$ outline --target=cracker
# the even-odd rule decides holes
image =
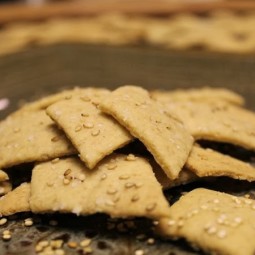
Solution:
[[[240,146],[250,150],[255,150],[255,114],[252,112],[243,108],[221,102],[207,103],[209,102],[178,102],[180,103],[165,104],[165,109],[170,115],[174,115],[182,121],[186,127],[194,137],[197,140],[201,139],[228,143]]]
[[[53,164],[49,162],[38,164],[34,169],[32,174],[30,203],[32,211],[36,213],[43,213],[56,211],[65,213],[70,212],[77,214],[86,215],[97,213],[104,213],[108,214],[112,217],[119,217],[123,218],[127,217],[142,216],[156,218],[166,215],[169,208],[168,203],[164,196],[160,185],[156,180],[150,165],[145,159],[137,157],[128,157],[124,155],[119,155],[113,154],[105,159],[92,171],[86,168],[84,164],[77,158],[73,158],[61,159],[57,162]]]
[[[164,190],[166,190],[177,186],[184,185],[195,181],[200,178],[199,177],[191,171],[184,169],[180,172],[178,178],[174,180],[170,180],[162,169],[154,160],[152,162],[150,159],[150,163],[153,168],[153,171],[157,180],[160,184]]]
[[[148,92],[140,87],[130,86],[123,86],[111,93],[100,105],[102,111],[112,115],[117,121],[130,131],[132,135],[140,140],[144,144],[154,157],[157,162],[162,168],[170,179],[176,179],[184,164],[192,147],[193,139],[182,124],[171,117],[166,115],[161,107],[158,103],[151,99]]]
[[[0,136],[0,169],[27,162],[40,161],[72,154],[76,152],[76,151],[71,144],[66,138],[63,132],[57,129],[56,125],[44,111],[38,111],[32,112],[32,111],[25,114],[11,116],[0,123],[0,133],[5,135]]]
[[[72,96],[78,95],[81,97],[92,97],[96,98],[105,95],[106,95],[110,92],[106,89],[102,88],[98,88],[86,87],[88,88],[75,87],[74,89],[66,90],[63,91],[55,94],[49,95],[33,102],[27,103],[17,111],[12,114],[19,114],[28,111],[33,111],[44,110],[49,106],[52,104],[62,100],[68,100],[72,98]]]
[[[5,172],[1,170],[0,171],[0,182],[4,181],[9,180],[9,178],[6,172]]]
[[[21,212],[25,212],[30,211],[29,201],[30,193],[30,183],[22,183],[21,185],[16,188],[12,191],[8,193],[4,196],[0,198],[0,215],[5,216],[6,216]]]
[[[101,159],[110,154],[115,150],[125,145],[133,140],[133,138],[126,129],[125,129],[120,125],[111,117],[101,112],[94,103],[94,99],[87,97],[85,101],[81,96],[73,96],[73,98],[67,101],[65,100],[56,103],[47,108],[47,112],[50,116],[66,134],[72,142],[76,149],[78,150],[81,160],[85,162],[88,168],[92,169]]]
[[[230,90],[223,88],[201,87],[203,88],[181,89],[173,90],[169,91],[155,90],[150,92],[152,98],[161,102],[167,103],[183,101],[224,101],[231,104],[238,105],[244,105],[245,101],[243,97],[240,95]]]
[[[255,181],[255,168],[249,164],[234,158],[215,151],[211,149],[207,149],[201,148],[197,146],[194,146],[186,163],[185,168],[192,172],[196,175],[200,177],[217,176],[225,176],[240,180]]]
[[[0,196],[2,196],[6,194],[12,190],[12,185],[10,181],[2,181],[4,182],[0,182]]]
[[[184,238],[192,244],[201,248],[205,251],[211,254],[241,255],[239,254],[253,255],[255,250],[255,244],[254,240],[255,230],[255,201],[247,198],[241,198],[223,193],[205,189],[196,189],[181,197],[170,209],[169,214],[169,218],[161,219],[159,225],[159,230],[163,235],[178,238]]]

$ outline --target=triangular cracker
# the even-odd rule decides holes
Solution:
[[[199,146],[194,146],[187,161],[184,168],[192,172],[196,175],[200,177],[215,176],[227,176],[235,179],[251,181],[255,181],[255,168],[249,164],[229,156],[222,154],[211,149],[206,149],[198,147]]]
[[[209,102],[220,101],[224,101],[231,104],[240,105],[244,105],[245,101],[243,97],[240,95],[230,90],[224,88],[202,87],[203,88],[181,89],[171,90],[167,91],[157,90],[151,91],[150,93],[153,99],[165,103],[167,103],[185,101],[205,101]]]
[[[194,245],[199,247],[205,251],[211,254],[238,255],[242,254],[249,255],[253,255],[255,251],[255,244],[254,240],[255,230],[255,201],[250,199],[238,197],[206,189],[196,189],[183,196],[170,208],[169,217],[160,220],[158,228],[162,235],[177,238],[185,238]]]
[[[164,109],[160,107],[158,103],[151,99],[148,92],[140,87],[130,86],[125,86],[119,88],[110,94],[100,105],[101,109],[105,112],[111,115],[121,124],[130,131],[132,135],[140,140],[147,148],[151,153],[170,179],[176,179],[184,164],[192,147],[193,139],[182,124],[164,113]]]
[[[209,103],[207,102],[177,102],[179,103],[165,104],[165,109],[170,115],[174,114],[176,116],[183,122],[185,126],[197,140],[200,139],[208,140],[231,143],[251,150],[255,150],[255,114],[248,110],[232,105],[220,102]]]
[[[50,106],[47,110],[47,112],[50,116],[66,134],[78,151],[81,159],[91,170],[101,159],[110,154],[115,150],[125,145],[133,140],[133,138],[126,129],[123,128],[116,120],[100,111],[94,102],[94,98],[89,97],[85,100],[79,96],[74,96],[70,100],[66,100],[58,102]]]
[[[11,116],[0,123],[0,133],[3,134],[0,138],[0,167],[4,168],[23,163],[28,162],[48,160],[54,158],[75,153],[76,151],[67,139],[62,131],[58,130],[55,124],[46,113],[43,111],[28,112],[25,114]]]
[[[112,155],[103,160],[93,171],[87,169],[83,163],[77,158],[73,158],[61,159],[55,163],[49,162],[38,164],[34,169],[32,174],[30,203],[32,211],[36,213],[42,213],[58,211],[61,212],[70,212],[83,215],[87,215],[97,213],[106,213],[113,217],[129,217],[142,216],[156,218],[166,215],[169,207],[168,203],[164,196],[160,185],[156,180],[150,165],[145,159],[136,157],[131,159],[124,155]]]
[[[5,216],[11,215],[20,212],[25,212],[30,211],[29,201],[30,193],[30,183],[22,183],[21,185],[8,193],[4,196],[0,198],[0,215]]]

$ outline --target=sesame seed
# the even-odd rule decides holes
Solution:
[[[224,238],[226,235],[226,231],[222,229],[223,230],[219,230],[217,233],[217,236],[220,238]]]
[[[156,203],[152,203],[146,206],[146,211],[152,211],[156,208],[157,204]]]
[[[83,126],[79,125],[75,127],[75,132],[77,132],[81,131],[82,127]]]
[[[6,241],[11,239],[11,235],[9,234],[5,234],[2,236],[3,240],[7,240]]]
[[[52,138],[51,139],[52,142],[56,142],[60,140],[61,139],[57,136],[56,136]]]
[[[71,169],[67,169],[64,173],[64,176],[66,176],[70,174],[71,173]]]
[[[84,117],[89,117],[89,114],[87,113],[81,113],[81,116]]]
[[[60,239],[55,239],[57,240],[52,240],[50,243],[51,247],[55,249],[58,249],[62,247],[64,242],[64,241]]]
[[[130,178],[130,176],[128,175],[123,175],[119,176],[120,181],[121,180],[125,180]]]
[[[178,228],[179,227],[183,227],[184,225],[184,221],[183,220],[179,220],[177,223]]]
[[[80,99],[86,102],[89,102],[91,99],[87,96],[84,95],[80,97]]]
[[[144,251],[142,250],[136,250],[135,253],[135,255],[144,255]]]
[[[206,229],[208,234],[214,234],[218,231],[217,230],[215,226],[211,226]]]
[[[75,242],[73,241],[71,241],[67,243],[68,247],[71,248],[75,248],[79,245]]]
[[[41,252],[43,249],[43,247],[37,244],[35,247],[35,251],[37,252]]]
[[[52,160],[51,163],[55,164],[56,163],[61,159],[58,158],[56,158]]]
[[[78,178],[79,180],[83,182],[86,178],[85,174],[80,174]]]
[[[46,241],[41,241],[36,245],[38,245],[44,248],[48,246],[49,244],[49,242],[45,240]]]
[[[136,188],[139,188],[143,186],[143,183],[141,182],[136,182],[135,185]]]
[[[84,239],[84,240],[80,242],[80,246],[82,247],[86,247],[90,245],[92,241],[91,239]]]
[[[169,220],[167,224],[169,226],[174,226],[176,223],[176,221],[174,220]]]
[[[199,207],[203,210],[209,209],[208,208],[208,206],[206,205],[202,205]]]
[[[66,178],[63,179],[63,184],[66,185],[70,184],[71,180]]]
[[[219,203],[219,199],[215,199],[214,198],[213,203],[218,204]]]
[[[106,205],[111,206],[115,206],[115,203],[111,200],[107,200],[105,203]]]
[[[245,201],[245,204],[250,205],[252,204],[252,200],[250,199],[245,199],[244,203]]]
[[[65,251],[62,249],[58,249],[54,250],[54,255],[65,255]]]
[[[147,241],[148,244],[154,244],[155,243],[155,239],[153,238],[149,238]]]
[[[107,193],[111,195],[117,193],[117,189],[116,189],[112,187],[110,187],[107,191]]]
[[[135,161],[136,159],[136,158],[133,154],[129,154],[126,158],[127,161]]]
[[[117,164],[115,163],[111,163],[109,164],[108,164],[107,168],[108,170],[112,170],[116,168],[117,166]]]
[[[32,226],[33,224],[33,219],[31,218],[26,219],[24,221],[24,225],[27,226]]]
[[[243,221],[241,217],[236,217],[234,220],[235,222],[240,224],[241,222],[242,224],[242,220]]]
[[[98,129],[96,130],[92,130],[91,135],[94,136],[98,136],[100,134],[100,130]]]
[[[85,122],[83,125],[84,128],[93,128],[94,126],[94,124],[90,122]]]
[[[255,204],[253,204],[251,208],[254,210],[255,210]]]
[[[14,133],[18,133],[20,130],[20,128],[14,128]]]
[[[159,221],[153,221],[153,225],[156,226],[159,224]]]
[[[7,223],[7,219],[6,218],[2,218],[1,220],[0,218],[0,226],[1,226]]]
[[[105,173],[103,173],[100,178],[101,180],[105,180],[107,178],[107,174]]]
[[[137,195],[133,195],[131,199],[132,202],[134,202],[138,201],[140,197]]]
[[[131,182],[127,182],[126,184],[125,182],[125,188],[131,188],[135,186],[135,184]]]
[[[11,234],[10,230],[4,230],[2,234],[5,235],[10,235]]]
[[[92,253],[93,250],[92,249],[89,245],[87,248],[86,246],[83,250],[83,251],[85,254],[89,254]]]

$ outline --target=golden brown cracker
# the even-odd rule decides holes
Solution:
[[[169,91],[157,90],[151,91],[150,93],[153,99],[165,103],[169,103],[183,101],[199,101],[197,102],[206,101],[224,101],[231,104],[238,105],[244,105],[245,101],[243,97],[240,95],[230,90],[223,88],[203,87],[201,88],[184,89],[168,90]]]
[[[30,183],[22,183],[21,185],[16,188],[12,191],[11,191],[4,196],[0,198],[0,215],[5,216],[11,215],[20,212],[25,212],[30,211],[29,201],[30,193]]]
[[[11,116],[0,123],[0,133],[5,135],[0,136],[0,167],[4,168],[23,163],[28,162],[48,160],[49,159],[71,154],[76,153],[76,151],[67,139],[62,131],[58,130],[54,123],[47,114],[43,111],[32,111],[25,114]]]
[[[160,219],[159,230],[163,235],[178,238],[184,238],[195,246],[196,246],[211,254],[237,255],[244,254],[250,255],[254,254],[255,248],[255,244],[253,240],[255,233],[255,201],[250,199],[238,197],[206,189],[196,189],[181,197],[170,209],[169,218]]]
[[[185,165],[185,169],[186,169],[192,172],[196,175],[200,177],[215,176],[213,177],[220,176],[225,176],[240,180],[255,181],[255,168],[250,164],[231,157],[215,151],[211,149],[207,149],[201,148],[197,146],[194,146]]]
[[[78,95],[81,97],[91,97],[95,98],[95,100],[101,96],[107,95],[109,92],[108,90],[103,88],[84,87],[75,87],[75,88],[67,90],[66,90],[53,94],[43,97],[33,102],[27,103],[17,111],[12,114],[19,114],[28,111],[33,111],[44,110],[50,105],[62,100],[68,100],[72,98],[72,96]]]
[[[55,212],[53,211],[64,212],[71,212],[76,214],[87,215],[97,213],[104,213],[108,214],[112,217],[127,217],[142,216],[156,218],[166,215],[169,207],[168,203],[164,196],[160,185],[157,181],[154,175],[150,165],[145,159],[137,157],[131,157],[113,154],[102,161],[98,165],[93,171],[89,170],[78,158],[73,158],[61,159],[57,162],[49,162],[38,164],[34,169],[32,174],[30,203],[32,211],[36,213]]]
[[[87,166],[91,169],[102,159],[106,156],[110,154],[115,150],[125,145],[133,140],[133,138],[126,129],[121,126],[117,121],[110,116],[106,115],[100,111],[94,103],[94,99],[90,97],[85,98],[78,96],[73,96],[73,98],[67,101],[68,100],[61,101],[54,104],[47,108],[47,112],[49,115],[67,135],[79,153],[81,160],[85,162]]]
[[[164,113],[164,109],[156,102],[150,98],[149,93],[145,90],[139,87],[131,86],[125,86],[119,88],[110,94],[100,105],[102,111],[111,115],[121,124],[130,131],[132,135],[140,140],[147,148],[151,152],[155,159],[165,172],[170,179],[176,179],[184,164],[192,147],[193,139],[182,124],[182,123],[169,116]]]
[[[221,102],[177,102],[179,103],[165,104],[165,109],[170,115],[174,114],[176,116],[183,122],[185,126],[194,137],[197,140],[202,139],[228,143],[240,146],[250,150],[255,150],[255,114],[249,110],[225,103]]]

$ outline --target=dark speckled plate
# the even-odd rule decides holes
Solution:
[[[135,84],[143,86],[149,89],[156,88],[168,89],[193,87],[210,85],[227,87],[240,93],[246,97],[248,108],[255,109],[255,56],[225,55],[196,52],[173,52],[150,48],[106,47],[77,45],[60,45],[33,49],[15,54],[0,57],[0,108],[8,99],[10,103],[6,109],[0,111],[0,119],[3,118],[25,100],[32,100],[39,97],[59,90],[77,85],[86,86],[104,86],[112,88],[125,84]],[[78,217],[71,215],[47,215],[36,217],[33,227],[24,227],[23,219],[32,215],[21,214],[9,220],[6,226],[0,228],[0,232],[7,228],[13,232],[11,241],[5,242],[0,239],[0,255],[12,255],[17,254],[22,255],[35,254],[34,246],[37,241],[44,239],[50,240],[61,239],[65,241],[74,240],[78,242],[84,238],[92,238],[93,254],[122,254],[134,254],[136,249],[143,249],[146,254],[173,255],[203,254],[200,251],[195,251],[183,241],[165,241],[152,235],[152,222],[144,219],[135,219],[136,228],[132,229],[126,227],[125,222],[115,222],[116,228],[109,230],[107,227],[112,221],[104,215],[98,215],[87,217]],[[238,182],[225,179],[219,179],[216,186],[214,182],[197,183],[168,191],[166,195],[169,200],[175,201],[183,191],[187,191],[198,186],[204,186],[221,191],[223,186],[225,191],[236,194],[244,194],[249,193],[253,196],[254,192],[251,186],[244,182]],[[65,246],[66,254],[83,254],[79,249],[72,249]],[[59,223],[57,227],[49,225],[50,219],[56,219]],[[151,245],[145,241],[150,237],[154,237],[156,241]]]

